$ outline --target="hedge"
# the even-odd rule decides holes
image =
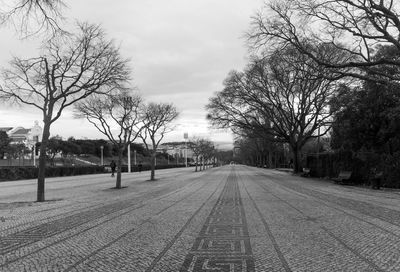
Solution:
[[[46,177],[54,177],[69,176],[91,174],[104,173],[105,171],[104,167],[100,166],[65,166],[61,167],[46,167]],[[17,166],[9,166],[7,167],[0,167],[0,181],[4,181],[24,179],[33,179],[38,177],[38,167],[28,166],[23,167]]]
[[[185,165],[183,164],[177,164],[179,165],[173,164],[169,164],[171,165],[156,165],[155,168],[157,170],[162,169],[179,168],[185,167]],[[142,167],[141,171],[149,171],[151,168],[149,164],[143,164]],[[134,172],[138,172],[139,170],[137,165],[132,165],[131,167],[131,171]],[[128,167],[127,165],[123,165],[121,170],[123,171],[121,172],[126,172],[128,171]]]
[[[371,185],[371,180],[374,175],[374,168],[375,168],[383,172],[383,177],[381,183],[383,187],[400,188],[400,152],[394,153],[393,155],[387,154],[379,154],[368,152],[353,153],[350,151],[341,151],[343,152],[325,153],[316,156],[315,154],[306,156],[306,167],[310,168],[310,175],[316,177],[337,177],[340,171],[352,171],[351,183],[356,185],[357,184]]]
[[[64,166],[60,167],[46,167],[46,177],[51,177],[72,176],[77,175],[96,174],[109,172],[106,166]],[[26,179],[33,179],[37,178],[38,174],[38,168],[31,166],[9,166],[5,167],[0,167],[0,181],[6,181]],[[155,169],[163,169],[172,168],[183,167],[186,165],[157,165]],[[142,165],[142,171],[146,171],[150,170],[150,165]],[[138,166],[132,165],[131,170],[133,172],[139,172]],[[122,172],[127,172],[128,168],[125,164],[122,168]]]

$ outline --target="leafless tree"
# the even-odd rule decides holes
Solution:
[[[201,155],[202,147],[201,149],[202,143],[203,140],[204,142],[204,139],[196,137],[193,138],[189,140],[188,146],[192,151],[195,158],[195,172],[197,172],[198,171],[199,159]]]
[[[213,143],[209,140],[204,138],[198,137],[193,137],[189,142],[189,147],[192,151],[195,158],[195,172],[197,172],[199,167],[200,172],[203,168],[203,171],[205,166],[205,161],[210,158],[211,158],[212,154],[211,154],[214,149],[214,147]]]
[[[301,171],[300,156],[301,147],[312,137],[316,137],[315,133],[320,127],[322,131],[321,135],[326,133],[332,113],[329,108],[329,101],[334,93],[333,82],[325,78],[326,70],[318,68],[312,60],[303,55],[297,54],[296,50],[289,48],[282,51],[276,51],[270,58],[257,59],[243,72],[232,72],[225,81],[225,88],[211,99],[207,107],[209,111],[208,118],[214,126],[225,128],[233,128],[234,133],[249,130],[255,135],[267,135],[275,141],[286,142],[290,144],[294,159],[294,168],[296,172]]]
[[[76,117],[81,118],[85,118],[91,123],[115,145],[118,149],[116,188],[121,190],[121,170],[123,153],[130,144],[137,139],[143,127],[142,119],[140,110],[142,105],[142,98],[138,95],[131,95],[125,91],[120,92],[107,95],[94,95],[86,99],[79,102],[75,106]]]
[[[65,18],[62,15],[62,10],[65,6],[64,0],[15,0],[11,1],[6,4],[1,1],[2,7],[0,11],[0,24],[10,24],[14,26],[17,31],[22,37],[26,37],[41,33],[46,33],[52,36],[59,32],[63,32],[60,26],[60,22]]]
[[[40,56],[28,59],[14,58],[11,64],[11,68],[3,71],[4,86],[0,91],[0,96],[4,99],[41,110],[43,117],[43,135],[40,150],[37,201],[44,201],[45,167],[46,159],[45,152],[50,134],[50,127],[61,115],[64,110],[79,101],[95,93],[106,93],[110,90],[122,86],[130,77],[130,71],[127,60],[121,57],[118,48],[114,46],[113,42],[106,39],[105,34],[99,26],[84,24],[79,24],[77,34],[69,34],[67,38],[54,39],[49,41]]]
[[[281,145],[273,135],[271,135],[271,132],[265,133],[261,127],[261,129],[257,128],[257,129],[252,128],[250,129],[243,129],[239,135],[238,133],[235,142],[235,146],[240,147],[240,157],[245,160],[252,165],[272,167],[276,166],[276,159],[274,155],[278,154],[279,145]],[[266,126],[264,129],[267,130]]]
[[[400,51],[400,2],[395,0],[273,0],[265,5],[265,9],[253,18],[252,28],[249,34],[249,41],[252,47],[263,51],[276,50],[292,44],[300,53],[305,54],[324,67],[328,67],[345,76],[349,76],[361,79],[380,81],[389,80],[400,81],[400,73],[386,73],[382,66],[389,66],[400,67],[400,54],[397,53],[395,57],[376,54],[381,46],[391,46],[393,50]],[[334,58],[330,57],[326,58],[313,48],[313,45],[323,45],[331,47],[338,57]]]
[[[201,145],[202,163],[203,170],[205,170],[209,165],[214,155],[215,149],[213,142],[209,141],[210,140],[205,140]]]
[[[157,148],[164,137],[167,133],[172,131],[173,127],[172,128],[171,123],[177,118],[179,114],[175,106],[171,104],[161,103],[149,103],[145,108],[143,113],[144,127],[140,135],[146,148],[151,154],[151,173],[150,180],[155,180],[155,164]],[[148,139],[150,139],[151,145],[148,143]]]

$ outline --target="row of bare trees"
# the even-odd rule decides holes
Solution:
[[[85,118],[91,123],[117,147],[118,151],[117,169],[116,188],[121,189],[121,181],[122,157],[124,152],[130,144],[139,138],[143,141],[147,150],[151,155],[151,173],[150,180],[155,180],[155,164],[157,148],[165,135],[173,129],[170,123],[177,118],[179,113],[174,105],[163,103],[152,103],[144,104],[143,99],[137,94],[133,94],[127,90],[117,90],[104,95],[96,94],[75,104],[75,116],[78,118]]]
[[[246,138],[250,135],[273,142],[283,142],[289,144],[293,155],[295,172],[301,171],[300,152],[305,143],[311,139],[326,134],[330,129],[333,115],[339,107],[331,107],[331,102],[343,85],[350,86],[360,80],[364,80],[386,84],[400,81],[398,70],[400,66],[400,3],[393,0],[272,0],[265,2],[264,8],[253,18],[251,28],[248,34],[248,41],[253,57],[248,66],[242,72],[232,71],[225,80],[224,89],[211,98],[208,105],[209,119],[214,126],[232,129],[239,137]],[[381,54],[389,49],[392,54]]]
[[[258,13],[253,19],[252,28],[249,34],[249,40],[254,50],[270,52],[290,45],[296,48],[299,53],[306,55],[312,59],[322,67],[328,68],[338,76],[355,78],[372,81],[398,81],[400,77],[398,73],[390,74],[379,68],[388,66],[399,67],[400,61],[398,57],[377,54],[378,49],[383,46],[388,46],[398,52],[400,48],[400,3],[396,0],[334,0],[330,1],[320,0],[273,0],[266,2],[262,12]],[[326,55],[315,49],[322,46],[329,47],[336,56],[332,59],[331,55]]]
[[[16,2],[9,10],[0,14],[0,24],[12,23],[19,26],[18,31],[25,37],[44,31],[50,32],[50,39],[45,40],[38,56],[27,59],[16,57],[10,62],[10,68],[2,70],[2,82],[0,86],[0,97],[3,101],[37,109],[41,111],[43,119],[43,133],[39,158],[39,169],[37,189],[37,202],[45,201],[45,177],[46,153],[52,124],[57,121],[65,110],[75,105],[76,117],[85,117],[102,133],[119,148],[119,158],[118,163],[120,167],[122,153],[130,142],[140,137],[145,141],[149,137],[152,142],[152,146],[146,145],[148,149],[152,149],[153,158],[157,146],[168,130],[168,124],[178,116],[178,112],[174,106],[169,104],[154,104],[144,105],[141,98],[130,91],[131,70],[129,60],[121,56],[120,51],[113,40],[108,39],[104,31],[100,26],[87,23],[77,23],[75,31],[69,32],[63,31],[58,23],[62,20],[61,11],[64,4],[61,0],[25,0]],[[121,166],[118,171],[116,187],[121,189]],[[28,29],[33,20],[35,24],[36,29]],[[154,179],[154,166],[152,166],[152,179]]]
[[[193,153],[193,156],[195,160],[195,171],[197,172],[199,168],[200,171],[205,169],[206,165],[213,163],[213,159],[215,158],[215,154],[216,150],[213,142],[207,139],[199,137],[194,137],[196,138],[191,139],[189,143],[189,146]]]
[[[249,134],[254,138],[262,138],[271,142],[284,142],[290,145],[293,156],[295,171],[300,171],[300,150],[308,140],[318,136],[314,133],[319,130],[327,134],[327,125],[333,112],[329,110],[329,102],[334,93],[335,86],[331,80],[324,77],[330,72],[325,69],[321,69],[314,61],[306,56],[298,54],[294,48],[289,47],[284,50],[276,51],[268,57],[254,59],[243,72],[232,71],[224,81],[224,89],[211,98],[208,107],[209,113],[208,118],[214,126],[225,128],[232,128],[235,134],[247,138]]]

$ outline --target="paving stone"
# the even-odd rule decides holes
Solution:
[[[158,181],[149,183],[147,174],[132,175],[124,182],[128,187],[122,190],[111,189],[113,183],[108,176],[100,175],[51,179],[48,187],[53,194],[53,200],[42,204],[22,200],[33,189],[30,181],[15,182],[15,203],[6,194],[14,191],[11,184],[0,184],[0,271],[137,271],[141,272],[196,271],[262,272],[267,271],[400,271],[400,194],[396,191],[374,191],[363,188],[338,186],[322,180],[301,178],[277,171],[240,166],[227,166],[196,173],[191,169],[160,171]]]

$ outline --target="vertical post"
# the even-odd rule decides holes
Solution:
[[[136,167],[137,163],[137,152],[138,151],[134,150],[134,164]]]
[[[188,133],[186,133],[188,132],[184,133],[185,145],[185,167],[188,167],[187,156],[187,145],[188,137]]]
[[[103,153],[104,146],[102,145],[100,146],[101,152],[101,166],[105,165],[104,164],[104,160]]]
[[[283,164],[284,166],[282,167],[287,168],[286,154],[284,153],[286,153],[285,144],[285,143],[282,144],[283,148]]]
[[[36,143],[34,143],[33,148],[33,166],[36,167]]]
[[[317,170],[316,168],[317,172],[317,175],[319,178],[320,174],[320,170],[319,163],[320,165],[319,155],[320,151],[319,153],[320,149],[320,127],[318,127],[318,131],[317,146],[317,168],[316,166]]]
[[[188,163],[187,152],[187,140],[185,143],[185,166],[188,167]]]
[[[128,145],[128,151],[127,149],[128,157],[128,173],[131,173],[131,157],[130,146],[130,142]]]

